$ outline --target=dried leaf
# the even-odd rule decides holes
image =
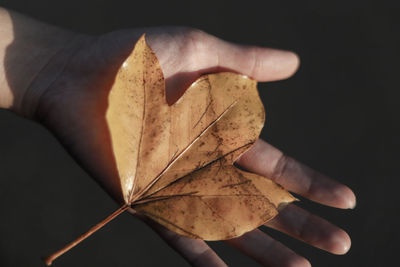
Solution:
[[[178,101],[170,106],[166,102],[164,79],[157,58],[142,36],[131,55],[121,67],[109,97],[109,105],[106,117],[111,135],[113,149],[122,186],[123,198],[128,205],[177,233],[191,237],[209,240],[220,240],[236,237],[259,226],[276,215],[278,206],[295,200],[292,196],[278,185],[266,178],[240,170],[233,165],[234,161],[253,144],[258,137],[264,123],[264,110],[256,86],[256,81],[242,75],[231,73],[223,73],[204,75],[192,84]]]
[[[171,106],[166,102],[165,81],[157,58],[142,36],[136,44],[133,51],[120,68],[110,92],[106,114],[106,121],[111,137],[111,143],[118,173],[124,205],[108,217],[62,249],[45,258],[46,263],[50,265],[52,261],[85,239],[111,220],[130,207],[177,233],[193,238],[208,240],[221,240],[236,237],[254,229],[274,217],[280,207],[295,200],[287,191],[267,178],[238,169],[233,164],[238,157],[252,146],[258,137],[263,126],[265,117],[264,109],[256,88],[257,82],[245,76],[233,73],[223,73],[204,75],[192,84],[178,101]]]

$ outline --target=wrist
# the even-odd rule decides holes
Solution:
[[[84,43],[90,42],[90,37],[81,34],[73,33],[63,36],[65,42],[55,47],[55,51],[48,59],[43,67],[39,70],[30,84],[26,89],[23,96],[20,100],[19,105],[15,105],[15,111],[22,116],[33,119],[38,119],[38,110],[40,105],[43,105],[43,95],[44,95],[53,88],[59,78],[67,72],[68,65],[73,57]]]
[[[0,32],[0,61],[2,61],[0,68],[0,108],[8,109],[18,114],[29,118],[33,117],[41,95],[61,71],[67,61],[68,56],[78,39],[82,38],[81,35],[56,27],[45,24],[17,13],[0,8],[0,24],[2,28]]]

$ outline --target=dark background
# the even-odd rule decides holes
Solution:
[[[152,1],[70,0],[66,1],[42,0],[31,1],[15,0],[0,0],[0,4],[47,22],[85,33],[101,33],[122,28],[172,24],[196,27],[230,41],[295,50],[300,55],[302,64],[297,74],[287,81],[260,84],[261,95],[267,110],[267,122],[262,137],[288,154],[324,173],[350,186],[358,197],[356,210],[344,211],[325,207],[303,200],[299,204],[344,228],[352,236],[353,246],[347,255],[335,256],[268,229],[266,231],[311,261],[314,266],[395,266],[398,254],[400,198],[397,188],[399,184],[399,104],[400,90],[398,81],[400,68],[398,7],[387,1],[165,1],[158,3]],[[0,266],[43,266],[40,257],[63,245],[118,207],[83,171],[43,127],[4,111],[0,111],[0,204],[1,208],[0,231]],[[186,262],[145,225],[131,216],[124,214],[56,262],[54,266],[187,266]],[[228,264],[234,266],[257,266],[255,262],[221,242],[211,244]]]

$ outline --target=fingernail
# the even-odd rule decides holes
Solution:
[[[351,240],[348,234],[342,230],[341,230],[332,236],[331,235],[330,245],[327,247],[330,252],[335,254],[340,255],[346,254],[349,250],[351,246]]]
[[[348,203],[349,209],[355,209],[356,205],[356,199],[355,198],[353,199],[349,199]]]

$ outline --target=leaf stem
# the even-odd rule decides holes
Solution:
[[[91,228],[85,233],[61,249],[48,256],[43,259],[48,266],[50,266],[55,259],[56,259],[74,247],[94,233],[108,223],[125,211],[129,208],[129,204],[125,204],[106,218]]]

